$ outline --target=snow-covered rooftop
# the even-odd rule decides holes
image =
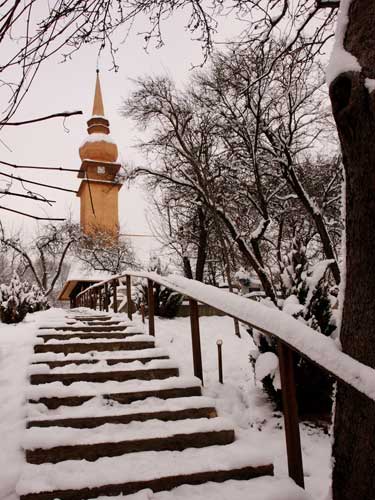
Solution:
[[[72,261],[68,276],[66,281],[102,281],[110,278],[111,274],[105,271],[95,270],[89,269],[87,265],[83,262],[77,259]]]

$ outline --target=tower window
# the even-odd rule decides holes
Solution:
[[[105,167],[103,166],[98,166],[97,169],[97,173],[100,174],[105,174]]]

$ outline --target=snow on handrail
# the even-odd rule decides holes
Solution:
[[[264,305],[210,285],[176,275],[169,275],[165,277],[153,272],[140,272],[128,271],[92,286],[80,293],[77,297],[92,289],[102,286],[106,283],[129,276],[149,279],[199,302],[203,303],[223,312],[251,326],[265,334],[273,336],[285,343],[291,348],[312,361],[331,374],[338,380],[351,386],[371,399],[375,401],[375,370],[357,361],[341,351],[332,339],[318,333],[298,320],[274,307],[268,307]]]

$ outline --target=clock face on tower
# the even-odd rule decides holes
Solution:
[[[103,166],[98,166],[97,169],[97,173],[100,174],[105,174],[105,167]]]

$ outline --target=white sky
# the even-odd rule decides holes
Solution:
[[[86,135],[86,121],[91,115],[96,73],[97,47],[89,46],[76,53],[71,61],[61,63],[61,57],[55,57],[43,65],[26,98],[13,120],[21,120],[63,111],[83,110],[84,115],[68,118],[65,123],[68,131],[64,130],[62,118],[20,127],[4,127],[0,137],[12,151],[8,151],[0,142],[0,158],[13,163],[46,166],[59,166],[78,169],[80,165],[78,150]],[[199,42],[192,42],[183,28],[184,16],[180,15],[165,23],[165,46],[160,49],[151,48],[147,54],[143,48],[143,38],[134,31],[116,54],[120,68],[117,73],[108,70],[112,65],[107,53],[100,58],[101,82],[106,116],[110,120],[111,134],[118,146],[120,155],[125,162],[140,163],[142,159],[134,147],[140,135],[131,121],[123,118],[118,113],[123,98],[128,96],[133,86],[130,80],[146,74],[169,74],[178,84],[183,84],[191,72],[192,65],[197,65],[203,60]],[[26,187],[57,201],[53,207],[29,200],[7,196],[0,199],[0,205],[31,213],[38,216],[65,217],[71,212],[75,220],[79,221],[79,202],[75,194],[46,189],[28,184]],[[125,185],[119,193],[120,211],[119,215],[122,232],[151,234],[147,221],[148,207],[145,194],[138,185],[129,189]],[[41,182],[53,184],[77,190],[80,182],[74,173],[14,169],[0,166],[3,171]],[[26,233],[32,234],[36,223],[30,219],[0,209],[0,218],[9,229],[16,230],[20,228]],[[133,238],[133,243],[141,258],[147,257],[151,248],[160,245],[152,238]],[[223,19],[223,27],[220,32],[222,38],[235,34],[234,25]],[[14,182],[12,191],[23,192],[18,182]],[[0,186],[4,188],[5,178],[0,177]]]

